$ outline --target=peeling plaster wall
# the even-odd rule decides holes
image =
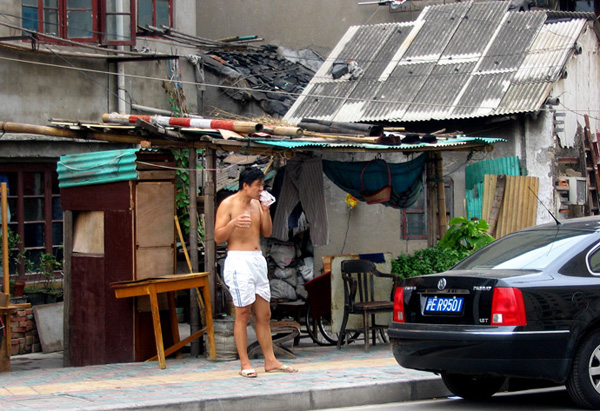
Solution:
[[[557,120],[564,120],[563,131],[556,132],[560,143],[563,147],[573,147],[578,125],[583,127],[585,124],[583,116],[588,113],[592,133],[600,132],[598,121],[600,104],[600,65],[600,60],[598,46],[598,39],[592,28],[588,25],[576,43],[581,49],[581,54],[575,54],[570,58],[565,67],[566,78],[559,80],[551,92],[550,97],[559,99],[560,103],[554,107],[557,113],[564,114],[564,116],[557,116]]]
[[[555,198],[554,182],[555,154],[552,113],[543,110],[535,120],[527,116],[525,122],[525,130],[524,148],[527,155],[524,163],[528,176],[539,177],[539,186],[538,195],[539,199],[542,204],[538,203],[536,224],[555,221],[544,207],[544,206],[553,211],[556,215],[558,210]]]

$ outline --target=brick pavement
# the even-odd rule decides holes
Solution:
[[[10,411],[59,409],[64,410],[152,409],[203,410],[302,410],[341,407],[430,398],[447,394],[440,379],[432,374],[404,369],[397,365],[387,344],[371,347],[371,353],[364,353],[362,344],[355,343],[338,350],[334,347],[322,347],[302,342],[295,350],[297,359],[281,361],[296,366],[300,371],[294,374],[264,373],[261,358],[252,361],[259,374],[257,379],[245,379],[238,375],[239,361],[214,362],[184,355],[182,359],[167,359],[167,369],[160,370],[156,362],[112,364],[72,368],[34,368],[17,370],[18,357],[13,358],[15,365],[12,372],[0,374],[0,409]]]

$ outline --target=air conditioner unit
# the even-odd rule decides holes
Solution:
[[[569,177],[565,178],[569,181],[569,196],[566,202],[567,204],[578,205],[582,205],[586,204],[588,191],[587,188],[587,179],[584,177]]]

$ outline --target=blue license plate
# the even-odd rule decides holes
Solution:
[[[461,313],[463,308],[464,302],[464,297],[439,297],[435,296],[433,297],[427,297],[425,307],[425,313]]]

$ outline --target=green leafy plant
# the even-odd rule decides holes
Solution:
[[[433,247],[415,251],[412,255],[401,255],[392,261],[392,273],[397,274],[404,278],[446,271],[467,256],[469,253],[463,250],[445,248],[438,245]]]
[[[487,232],[489,225],[483,220],[468,220],[463,217],[456,217],[449,221],[450,226],[446,233],[436,246],[416,251],[413,255],[401,255],[392,261],[392,272],[406,278],[421,275],[442,272],[449,269],[476,250],[495,240]]]
[[[181,150],[174,150],[173,153],[177,166],[176,175],[176,211],[181,228],[185,238],[189,238],[190,228],[190,222],[189,209],[190,205],[189,194],[189,149],[183,149]],[[198,219],[197,225],[198,229],[198,237],[200,242],[204,242],[204,229],[199,217]]]
[[[492,236],[488,234],[489,224],[483,220],[469,220],[463,217],[455,217],[449,221],[450,226],[444,236],[437,245],[446,248],[457,249],[461,249],[472,252],[495,240]]]
[[[56,259],[56,257],[52,254],[46,253],[42,253],[40,259],[40,265],[39,267],[40,271],[44,276],[44,282],[43,289],[48,291],[52,291],[55,287],[54,286],[56,279],[55,271],[62,270],[62,263]]]
[[[27,250],[22,249],[22,240],[18,233],[16,233],[9,228],[8,233],[9,262],[17,271],[21,264],[24,268],[25,272],[33,272],[35,268],[34,262],[28,258]],[[3,255],[2,247],[0,247],[0,261],[2,261]],[[0,245],[3,235],[0,230]]]

